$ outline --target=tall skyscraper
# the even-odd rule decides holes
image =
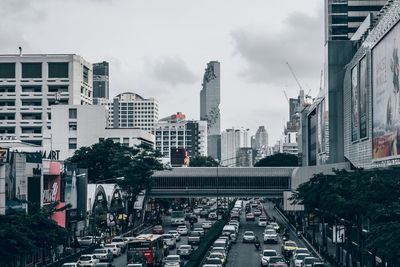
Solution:
[[[108,99],[109,97],[109,63],[105,61],[102,62],[93,64],[93,98],[103,98]]]
[[[325,41],[332,40],[350,40],[366,17],[371,13],[376,14],[388,0],[325,0]]]
[[[220,63],[217,61],[212,61],[207,64],[207,67],[204,74],[202,86],[203,87],[200,93],[200,120],[207,121],[208,149],[208,155],[216,159],[221,159],[221,141],[220,118],[220,111],[219,107],[220,103]]]
[[[253,139],[252,140],[252,146],[253,152],[254,162],[257,162],[268,155],[268,134],[264,126],[259,126]]]
[[[92,64],[84,60],[81,56],[73,54],[21,54],[19,55],[0,55],[0,137],[5,138],[16,139],[38,145],[42,145],[43,137],[44,132],[51,127],[51,105],[92,105]]]
[[[227,129],[222,132],[221,139],[221,165],[230,167],[235,166],[237,161],[236,159],[239,148],[250,148],[250,141],[249,130],[244,128],[238,129],[233,128],[231,129]]]

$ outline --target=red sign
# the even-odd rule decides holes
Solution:
[[[8,163],[8,160],[9,150],[5,148],[0,148],[0,163]]]

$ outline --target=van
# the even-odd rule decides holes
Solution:
[[[222,235],[224,236],[228,236],[231,240],[231,242],[235,243],[237,238],[237,229],[235,225],[225,225],[222,231]]]

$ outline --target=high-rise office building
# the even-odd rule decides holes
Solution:
[[[233,128],[231,129],[227,129],[221,133],[221,165],[231,167],[236,165],[237,152],[239,148],[250,148],[250,142],[249,129],[242,129],[244,128],[238,129]]]
[[[253,152],[254,162],[257,162],[263,158],[267,156],[268,148],[268,134],[264,126],[259,126],[254,137],[254,139],[252,139],[252,146]]]
[[[212,61],[207,64],[204,75],[202,85],[203,87],[200,93],[200,120],[207,121],[208,149],[208,155],[216,159],[221,159],[221,141],[220,118],[220,111],[219,107],[220,103],[220,63],[217,61]]]
[[[103,98],[108,99],[109,97],[109,63],[105,61],[102,62],[93,64],[93,98]]]
[[[332,40],[350,40],[361,24],[370,13],[377,14],[387,1],[388,0],[325,0],[325,41]]]
[[[146,99],[139,95],[131,92],[125,92],[114,97],[113,100],[109,100],[102,98],[94,99],[94,105],[103,105],[107,107],[108,111],[108,128],[138,128],[154,134],[154,126],[158,121],[159,112],[158,107],[159,105],[157,100],[153,98]]]
[[[92,64],[84,60],[81,56],[72,54],[21,54],[19,55],[0,55],[0,137],[5,138],[15,139],[39,145],[42,145],[44,131],[51,127],[51,105],[88,105],[92,104]]]
[[[158,121],[155,126],[156,149],[162,153],[165,162],[169,162],[172,149],[185,149],[188,153],[189,157],[200,156],[207,156],[207,123],[203,121],[185,120],[185,115],[179,112],[178,113]]]

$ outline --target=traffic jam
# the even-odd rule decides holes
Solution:
[[[162,223],[148,228],[143,232],[134,236],[117,236],[106,242],[99,237],[96,241],[93,237],[86,237],[78,240],[82,246],[88,246],[96,242],[96,247],[91,254],[82,254],[77,262],[65,263],[62,267],[109,267],[180,266],[184,266],[189,260],[214,224],[228,208],[231,199],[225,199],[207,198],[193,201],[193,206],[188,206],[180,210],[169,210],[162,217]],[[235,201],[228,220],[218,237],[214,238],[211,245],[198,266],[209,267],[242,266],[268,266],[325,267],[330,266],[316,256],[314,252],[306,247],[297,234],[290,231],[274,211],[271,203],[262,199],[240,199]]]

